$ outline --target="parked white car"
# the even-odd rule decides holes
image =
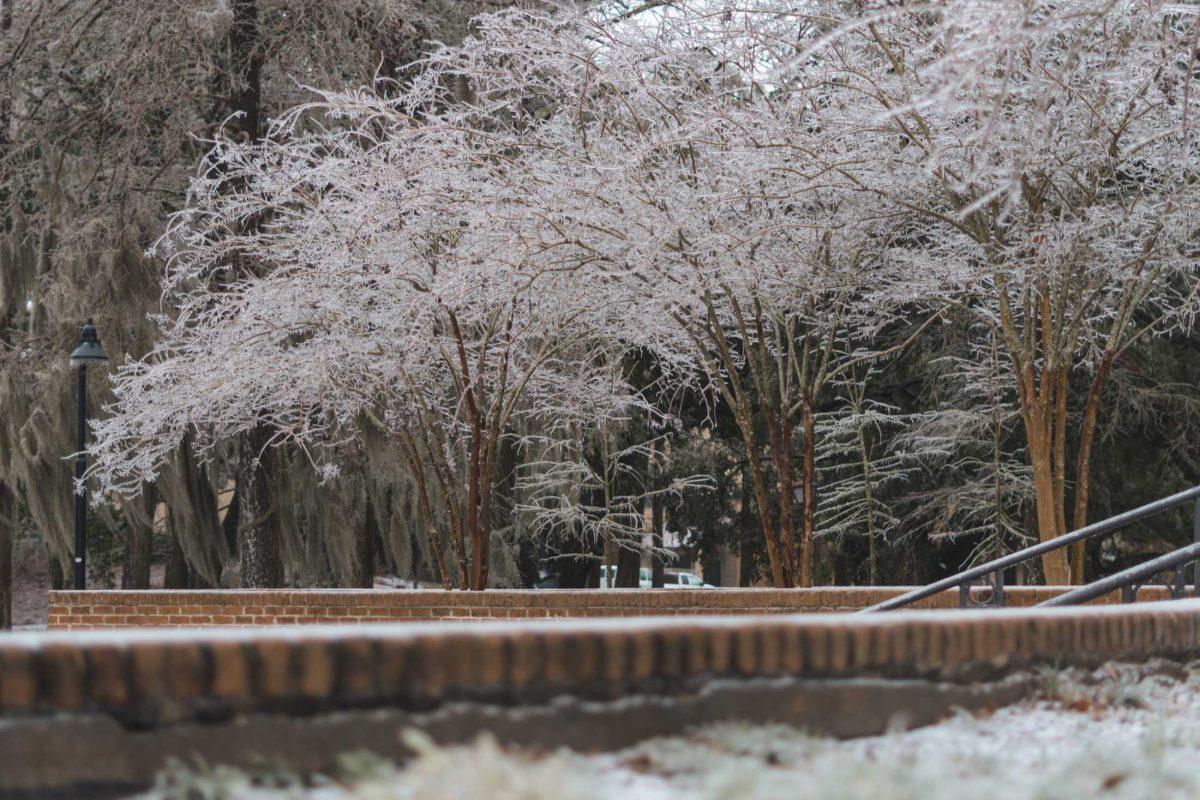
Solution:
[[[690,572],[669,571],[664,574],[664,589],[711,589],[716,587],[706,583],[698,576]]]

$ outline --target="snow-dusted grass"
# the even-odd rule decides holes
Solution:
[[[156,800],[285,800],[292,797],[309,800],[549,800],[558,798],[644,800],[699,798],[706,800],[884,800],[952,800],[990,798],[1013,800],[1182,798],[1200,795],[1200,668],[1113,666],[1094,672],[1045,673],[1041,697],[1016,706],[975,715],[961,714],[927,728],[841,742],[778,726],[720,725],[695,730],[684,736],[652,740],[616,754],[588,755],[569,752],[509,751],[485,736],[467,747],[436,747],[415,734],[405,734],[420,755],[403,769],[370,756],[346,756],[333,776],[305,780],[267,772],[253,776],[234,770],[176,768],[161,776],[159,788],[144,797]]]

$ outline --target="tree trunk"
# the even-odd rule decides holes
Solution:
[[[236,483],[223,517],[220,522],[221,533],[226,545],[228,552],[237,552],[238,544],[239,514],[240,502]]]
[[[1112,364],[1114,353],[1108,349],[1102,358],[1086,399],[1077,457],[1073,523],[1076,530],[1088,525],[1088,510],[1090,498],[1090,467],[1102,391]],[[1077,582],[1083,583],[1085,579],[1085,542],[1080,542],[1071,546],[1070,558],[1072,574],[1077,577]]]
[[[1028,435],[1029,455],[1034,478],[1035,500],[1039,540],[1043,542],[1052,540],[1060,535],[1056,505],[1056,490],[1048,430],[1036,430]],[[1068,585],[1071,580],[1066,550],[1061,548],[1042,556],[1045,585]]]
[[[580,557],[576,558],[564,558],[559,562],[558,583],[558,588],[599,588],[599,568],[601,561],[599,557],[603,552],[603,546],[598,540],[587,544],[580,538],[578,542]]]
[[[765,470],[757,450],[757,440],[753,432],[753,419],[748,409],[740,409],[737,413],[738,426],[743,435],[743,440],[747,449],[748,465],[747,470],[749,474],[758,506],[760,521],[769,559],[772,578],[775,588],[792,588],[792,577],[786,567],[785,558],[771,511]]]
[[[795,488],[792,441],[795,432],[786,411],[780,410],[776,419],[769,409],[765,415],[772,458],[775,470],[778,505],[778,552],[786,585],[797,585],[799,570],[798,544],[794,517],[795,503]]]
[[[1051,323],[1048,299],[1044,291],[1030,302],[1026,313],[1028,329],[1022,330],[1014,318],[1002,279],[998,279],[998,287],[1001,292],[1001,326],[1006,349],[1013,366],[1027,446],[1026,451],[1034,482],[1036,520],[1039,540],[1044,543],[1053,540],[1062,534],[1063,516],[1059,502],[1063,476],[1055,470],[1058,407],[1054,399],[1059,385],[1057,374],[1048,363],[1039,368],[1030,349],[1038,337],[1035,307],[1041,315],[1042,356],[1048,360],[1052,358],[1052,337],[1049,333]],[[1070,567],[1066,550],[1061,548],[1041,557],[1045,585],[1066,585],[1070,583]]]
[[[12,624],[13,552],[17,523],[17,508],[14,494],[6,482],[0,479],[0,630],[11,630]]]
[[[617,551],[615,588],[640,588],[640,581],[641,556],[638,551],[624,547],[619,547]]]
[[[167,534],[169,543],[168,555],[165,567],[163,589],[184,589],[189,588],[191,581],[189,569],[182,545],[176,531],[176,526],[172,515],[168,514]]]
[[[802,424],[804,439],[803,466],[803,509],[798,586],[810,588],[813,584],[813,554],[816,498],[815,491],[815,420],[811,403],[806,400],[802,406]]]
[[[614,588],[640,588],[641,550],[630,547],[616,547],[616,571]],[[629,476],[631,474],[648,475],[650,471],[650,457],[638,455],[629,465],[631,472],[627,474],[618,473],[615,480],[619,495],[627,497],[636,497],[641,485]],[[645,503],[640,499],[624,501],[624,512],[638,519],[640,526],[644,528],[644,517]]]
[[[278,509],[274,507],[273,478],[277,471],[278,455],[269,443],[273,432],[266,426],[259,424],[239,437],[238,495],[240,503],[239,512],[239,544],[241,585],[245,588],[280,588],[284,584],[281,544],[280,522]]]
[[[139,504],[140,507],[125,514],[126,527],[121,582],[121,589],[141,590],[149,589],[155,515],[158,503],[158,494],[154,487],[147,485],[139,498],[127,502]]]
[[[231,0],[233,19],[229,35],[232,64],[231,72],[236,78],[231,88],[230,105],[233,111],[241,116],[237,123],[246,138],[253,143],[261,137],[261,75],[263,59],[259,33],[259,17],[258,0]]]
[[[1065,368],[1060,368],[1057,373],[1053,420],[1054,438],[1054,458],[1053,462],[1054,482],[1054,507],[1058,537],[1068,533],[1066,522],[1065,501],[1066,481],[1067,380],[1068,376]],[[1063,552],[1067,562],[1067,581],[1072,584],[1080,584],[1080,575],[1070,568],[1069,548]]]
[[[238,500],[239,544],[241,580],[243,587],[262,588],[283,586],[283,572],[279,515],[273,504],[274,499],[272,487],[280,459],[266,446],[272,434],[264,424],[259,424],[239,437]],[[251,142],[257,142],[261,135],[261,76],[263,57],[259,28],[259,0],[231,0],[233,19],[229,35],[233,80],[230,97],[231,110],[240,116],[237,122],[241,136]]]
[[[65,587],[65,575],[62,567],[62,563],[58,556],[51,553],[48,556],[48,576],[50,584],[50,588],[55,591],[62,591]],[[48,552],[50,547],[47,547]]]
[[[483,485],[482,468],[480,463],[481,453],[480,433],[476,431],[472,438],[467,483],[466,531],[469,543],[469,550],[463,553],[461,557],[470,558],[470,563],[463,566],[464,580],[464,588],[472,590],[486,589],[488,548],[487,533],[480,518],[481,494],[491,490],[490,486]]]
[[[363,517],[356,533],[356,573],[354,586],[361,588],[372,588],[374,584],[376,544],[380,529],[372,501],[370,487],[365,492],[365,504]]]
[[[866,505],[866,528],[868,547],[868,577],[869,585],[873,587],[878,585],[878,558],[874,517],[874,503],[870,463],[871,447],[865,426],[860,424],[857,433],[862,461],[862,469],[864,500]]]
[[[650,559],[650,588],[661,589],[666,584],[666,564],[661,555],[664,544],[664,534],[667,516],[666,503],[661,493],[655,492],[650,501],[650,544],[654,549],[654,553]],[[661,474],[655,487],[661,486],[662,479]]]
[[[654,491],[650,498],[651,520],[651,552],[650,563],[652,588],[663,588],[665,581],[665,564],[661,552],[664,542],[663,536],[665,523],[665,502],[661,493],[664,483],[664,477],[661,463],[657,457],[663,446],[659,440],[655,440],[652,445],[654,456],[650,468],[652,475],[652,487]]]
[[[156,485],[160,499],[167,505],[169,523],[173,528],[173,535],[187,562],[187,571],[193,575],[192,583],[200,582],[205,585],[220,585],[225,565],[231,552],[236,553],[236,536],[233,547],[228,547],[222,534],[217,495],[208,474],[208,466],[197,463],[190,435],[185,435],[168,467],[163,470]]]

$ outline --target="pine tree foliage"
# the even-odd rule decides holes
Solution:
[[[816,455],[820,478],[820,503],[816,510],[816,526],[822,538],[832,540],[834,548],[841,546],[845,537],[864,537],[867,542],[867,578],[872,586],[879,582],[879,552],[888,541],[899,536],[905,527],[900,502],[920,467],[915,455],[905,450],[901,435],[908,430],[910,421],[895,407],[870,399],[866,394],[870,375],[859,381],[852,376],[844,385],[844,405],[817,418],[817,431],[820,442]]]
[[[950,348],[931,359],[929,375],[931,409],[915,415],[893,441],[895,446],[920,456],[918,463],[927,476],[922,490],[908,493],[903,527],[924,532],[934,540],[965,538],[974,545],[967,562],[986,561],[1032,543],[1028,534],[1028,515],[1033,497],[1033,484],[1020,436],[1021,418],[1011,374],[1002,362],[994,336],[984,341],[949,342]]]

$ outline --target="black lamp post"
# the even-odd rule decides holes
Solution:
[[[82,328],[78,345],[70,356],[69,365],[77,370],[78,401],[77,414],[77,454],[75,466],[75,479],[79,487],[75,494],[74,569],[74,589],[81,590],[86,589],[86,497],[82,482],[86,466],[85,458],[87,409],[86,388],[86,373],[89,365],[106,363],[108,359],[101,346],[94,323],[90,318]]]

